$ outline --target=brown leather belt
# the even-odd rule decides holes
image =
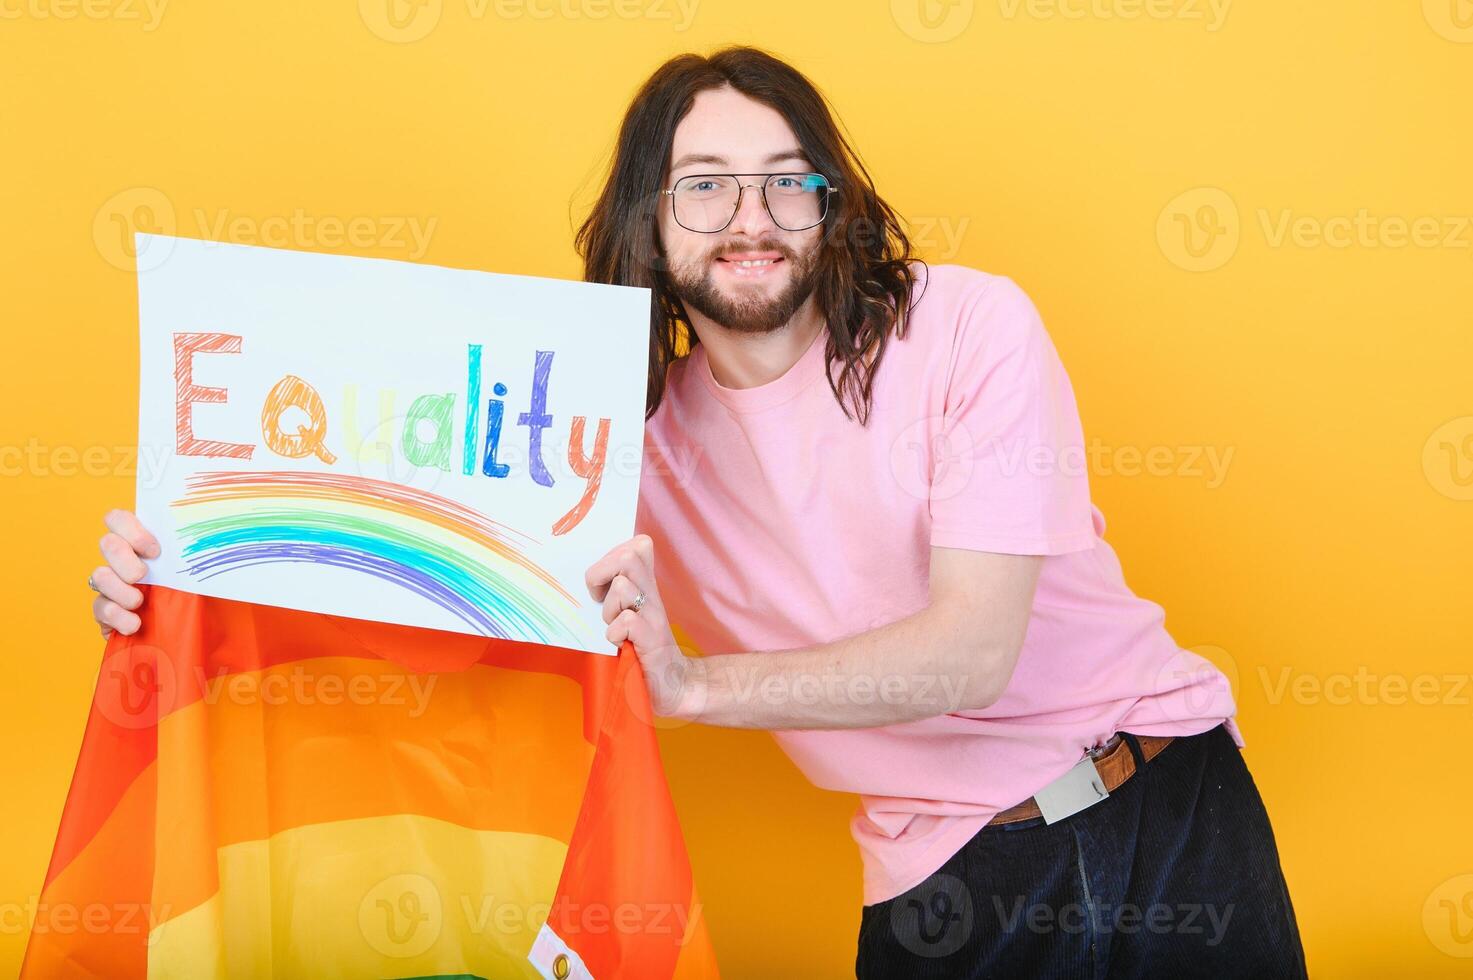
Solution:
[[[1136,771],[1135,759],[1124,739],[1117,733],[1094,755],[1094,762],[1107,792],[1112,792],[1132,776]],[[1022,802],[1001,812],[992,818],[989,824],[1005,824],[1040,817],[1042,813],[1034,798],[1030,797]],[[1135,736],[1138,740],[1144,759],[1149,761],[1162,751],[1175,737]]]

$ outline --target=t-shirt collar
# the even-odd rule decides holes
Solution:
[[[807,349],[785,373],[770,382],[750,388],[727,388],[717,382],[709,367],[705,344],[698,344],[692,354],[695,370],[712,396],[728,407],[739,412],[752,412],[774,407],[793,398],[810,383],[823,374],[826,348],[827,329],[820,329]]]

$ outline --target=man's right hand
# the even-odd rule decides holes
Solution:
[[[89,583],[98,594],[93,602],[93,614],[104,638],[116,631],[128,636],[140,629],[141,621],[136,611],[143,604],[143,593],[134,585],[145,576],[147,569],[143,559],[158,558],[161,549],[156,538],[143,527],[134,513],[122,510],[112,510],[103,517],[109,532],[100,539],[100,550],[107,563],[96,568],[90,576]]]

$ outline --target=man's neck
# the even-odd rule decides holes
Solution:
[[[754,334],[731,331],[698,313],[693,313],[696,333],[706,350],[706,356],[713,378],[723,387],[734,389],[752,388],[769,383],[786,374],[808,349],[824,326],[811,297],[786,325],[769,333]]]

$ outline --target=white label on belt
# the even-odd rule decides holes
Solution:
[[[1108,793],[1092,758],[1086,756],[1067,772],[1033,795],[1046,824],[1051,824],[1083,810],[1108,797]]]

